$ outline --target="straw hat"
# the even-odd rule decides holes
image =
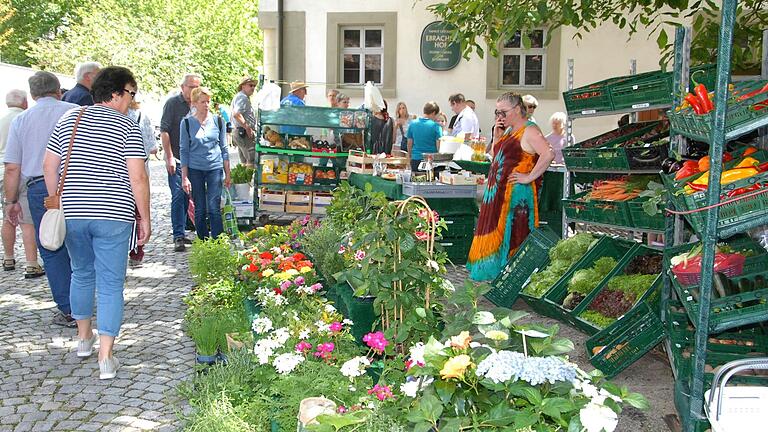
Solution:
[[[249,76],[247,76],[242,79],[238,86],[238,90],[242,89],[243,86],[248,83],[257,83],[257,80]]]
[[[301,81],[294,81],[290,83],[290,88],[291,88],[290,92],[292,93],[300,89],[308,87],[306,83]]]

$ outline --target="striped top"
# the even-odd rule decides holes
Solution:
[[[135,158],[144,160],[146,157],[140,129],[137,123],[112,108],[100,105],[95,105],[87,108],[80,121],[75,137],[67,175],[63,188],[62,199],[62,206],[66,219],[98,219],[134,222],[135,214],[135,204],[127,168],[127,159]],[[62,172],[72,130],[80,108],[69,111],[62,116],[56,126],[46,149],[61,158],[60,173]]]

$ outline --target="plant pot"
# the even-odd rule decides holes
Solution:
[[[196,353],[196,360],[197,364],[209,365],[209,366],[214,364],[217,362],[218,358],[218,354],[210,355],[202,355],[198,353],[197,355]]]
[[[241,184],[233,184],[235,191],[235,197],[232,199],[246,200],[250,201],[252,198],[251,185],[247,183]]]
[[[227,354],[226,354],[219,350],[216,355],[216,362],[226,365],[228,363],[228,359]]]

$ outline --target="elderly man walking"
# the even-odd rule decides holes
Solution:
[[[235,130],[233,136],[233,140],[238,150],[240,163],[253,169],[255,161],[255,136],[256,120],[255,113],[250,98],[254,93],[257,83],[253,78],[247,77],[242,79],[238,87],[238,92],[234,97],[231,104],[232,118],[234,121]]]
[[[22,214],[19,220],[22,233],[22,237],[26,261],[25,268],[25,278],[36,278],[45,274],[38,262],[34,227],[29,210],[26,187],[23,183],[19,191],[19,200],[22,210]],[[0,118],[0,160],[4,159],[5,149],[12,120],[28,108],[27,95],[24,90],[15,89],[8,92],[6,96],[6,104],[8,108],[5,115]],[[3,271],[15,270],[16,264],[14,248],[16,239],[16,226],[9,221],[5,213],[2,223],[2,240],[4,252],[3,263]],[[0,189],[3,188],[4,164],[0,163]],[[0,194],[4,197],[4,193],[0,190]]]
[[[77,82],[76,86],[65,93],[62,98],[63,101],[83,106],[93,105],[94,101],[90,91],[93,81],[95,77],[101,69],[101,65],[96,62],[85,62],[77,65],[74,72]]]
[[[186,248],[185,243],[191,243],[185,236],[187,210],[189,198],[182,188],[180,154],[180,122],[189,113],[191,93],[193,89],[200,87],[202,78],[199,74],[187,73],[180,81],[181,92],[177,95],[170,97],[164,105],[161,121],[161,138],[168,176],[168,181],[172,196],[171,205],[171,216],[173,236],[174,251],[183,252]]]
[[[50,72],[38,71],[28,79],[31,97],[36,101],[36,105],[17,116],[13,121],[10,127],[4,160],[5,164],[4,185],[5,194],[4,211],[10,222],[16,225],[22,216],[22,209],[19,203],[19,182],[24,181],[26,185],[30,212],[34,224],[38,248],[46,266],[46,274],[53,298],[59,309],[52,320],[53,324],[75,328],[77,322],[72,318],[69,299],[71,275],[70,259],[65,245],[54,252],[43,248],[39,241],[39,226],[45,210],[44,200],[48,195],[43,175],[43,160],[49,139],[60,117],[69,110],[79,106],[60,101],[62,95],[58,78]]]

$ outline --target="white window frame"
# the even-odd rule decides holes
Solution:
[[[340,29],[339,47],[340,51],[340,68],[339,66],[340,76],[339,83],[346,86],[353,86],[357,85],[362,86],[365,84],[365,55],[379,55],[381,59],[380,72],[380,82],[375,82],[374,85],[381,87],[385,81],[385,69],[384,65],[386,60],[384,52],[385,42],[385,30],[384,26],[342,26]],[[349,54],[360,55],[360,66],[358,83],[348,83],[344,82],[345,77],[344,56]],[[381,33],[381,46],[372,48],[365,47],[365,30],[379,30]],[[360,32],[360,48],[344,47],[344,32],[348,30],[356,30]]]
[[[502,88],[519,88],[542,89],[546,88],[547,80],[547,47],[525,49],[522,44],[522,38],[520,48],[505,48],[506,40],[502,42],[499,55],[499,86]],[[541,84],[537,85],[525,85],[525,71],[526,55],[539,55],[542,57]],[[504,84],[504,56],[509,56],[515,55],[520,57],[520,69],[519,74],[520,80],[519,84]],[[538,28],[531,31],[542,30],[543,41],[546,42],[548,30],[545,28]]]

